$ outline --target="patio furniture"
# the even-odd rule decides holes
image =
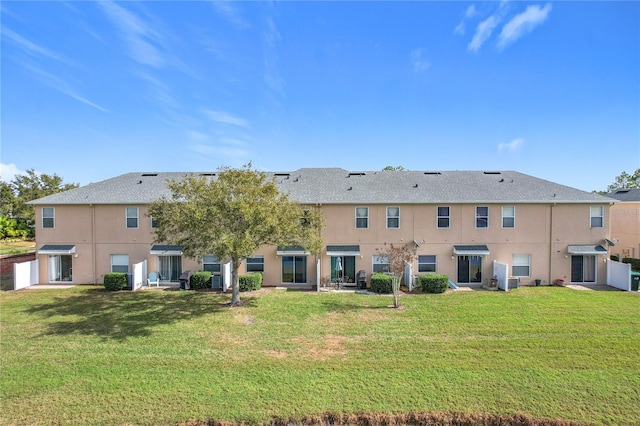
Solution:
[[[150,272],[147,280],[147,284],[149,287],[153,284],[155,284],[158,288],[159,286],[159,277],[157,273],[155,272]]]

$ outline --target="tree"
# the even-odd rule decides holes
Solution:
[[[389,269],[392,280],[392,289],[394,300],[394,308],[398,308],[399,306],[400,283],[404,272],[406,263],[412,263],[415,257],[415,248],[411,244],[407,244],[400,246],[391,244],[387,247],[386,242],[384,249],[379,249],[377,250],[380,255],[385,257],[389,264]]]
[[[250,163],[241,169],[221,168],[216,178],[188,177],[181,181],[170,181],[168,185],[172,196],[161,198],[150,205],[150,213],[156,221],[155,241],[159,243],[167,243],[181,246],[184,254],[196,259],[206,254],[212,254],[224,261],[232,261],[232,306],[241,304],[239,293],[239,264],[264,245],[301,245],[311,252],[318,254],[322,248],[321,232],[323,224],[320,212],[316,208],[302,206],[278,191],[274,180],[268,180],[266,174],[253,170]]]
[[[13,216],[15,197],[12,186],[8,183],[0,180],[0,201],[1,199],[0,208],[0,216],[3,217],[9,218]]]
[[[402,171],[406,170],[403,166],[399,165],[401,166],[387,166],[382,169],[384,171]]]
[[[607,192],[611,192],[619,189],[623,189],[640,188],[640,168],[639,168],[631,175],[623,171],[620,175],[616,177],[614,183],[613,183],[607,187]]]

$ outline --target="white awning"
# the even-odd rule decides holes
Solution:
[[[326,252],[328,256],[360,256],[360,249],[359,245],[327,245]]]
[[[490,253],[489,248],[485,245],[454,245],[453,253],[457,255],[481,256],[489,255]]]
[[[67,255],[72,254],[76,252],[76,245],[44,245],[38,250],[38,254],[51,255]]]
[[[153,245],[150,251],[150,255],[163,255],[167,256],[172,255],[182,255],[182,247],[177,245]]]
[[[606,254],[607,250],[601,245],[568,245],[568,253],[572,254],[585,255],[593,255]]]
[[[282,256],[308,255],[311,253],[307,251],[301,246],[287,246],[283,247],[278,245],[276,254]]]

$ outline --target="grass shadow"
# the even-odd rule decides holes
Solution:
[[[192,319],[205,315],[230,309],[228,295],[203,292],[109,292],[102,289],[91,289],[76,293],[55,297],[53,301],[29,305],[25,312],[47,319],[48,327],[43,335],[93,335],[106,339],[125,340],[130,337],[142,337],[151,335],[155,327]],[[256,297],[245,297],[242,306],[251,307],[256,305]]]

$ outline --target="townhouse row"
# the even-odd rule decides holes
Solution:
[[[565,282],[604,284],[610,244],[610,209],[614,200],[512,171],[491,172],[475,171],[431,172],[407,171],[351,172],[337,168],[270,173],[281,191],[303,204],[319,209],[325,219],[324,246],[319,256],[309,253],[302,247],[263,247],[241,265],[241,272],[263,272],[265,286],[298,286],[315,288],[337,279],[355,286],[360,272],[368,276],[387,267],[386,260],[380,253],[387,244],[408,245],[417,253],[414,262],[407,265],[405,273],[407,281],[422,273],[443,273],[458,285],[486,284],[495,275],[494,262],[508,265],[508,275],[526,285],[538,280],[546,284],[562,278]],[[148,204],[168,192],[166,182],[194,174],[215,180],[215,173],[129,173],[111,179],[36,200],[36,239],[40,282],[101,283],[105,272],[131,272],[133,264],[145,262],[149,271],[157,271],[164,282],[176,282],[184,270],[209,270],[215,274],[214,285],[226,288],[230,279],[230,265],[222,263],[211,253],[203,253],[199,260],[184,257],[180,247],[154,243],[154,220],[148,214]]]

